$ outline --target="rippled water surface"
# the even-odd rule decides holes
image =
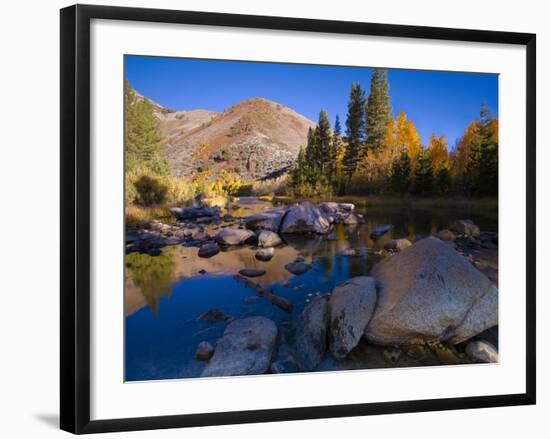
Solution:
[[[265,316],[280,324],[289,321],[301,312],[313,295],[330,292],[335,285],[352,277],[369,274],[372,267],[381,257],[375,253],[390,239],[406,237],[412,240],[419,236],[433,234],[446,227],[456,219],[468,218],[474,220],[483,231],[497,231],[496,212],[469,211],[462,209],[427,209],[380,207],[363,211],[367,223],[356,226],[337,226],[332,237],[309,237],[285,236],[285,245],[276,248],[273,259],[267,262],[255,260],[255,246],[241,246],[227,249],[208,259],[199,258],[195,247],[172,246],[164,248],[161,255],[155,257],[137,253],[127,255],[125,290],[126,381],[193,377],[200,376],[204,363],[194,359],[197,344],[204,340],[214,343],[224,333],[224,323],[207,323],[196,318],[214,307],[235,318],[259,315]],[[291,301],[294,307],[291,313],[281,310],[232,277],[242,268],[263,268],[267,274],[252,280],[271,289],[274,293]],[[293,276],[283,266],[294,260],[297,256],[301,256],[314,267],[303,275]],[[382,224],[394,224],[395,228],[375,243],[369,236],[372,229]],[[351,247],[368,247],[369,255],[360,257],[340,256],[341,251]],[[231,213],[242,217],[270,206],[262,204],[239,209]]]

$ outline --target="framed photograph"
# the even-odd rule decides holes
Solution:
[[[87,433],[535,404],[535,34],[194,12],[76,5],[61,10],[61,428],[74,433]]]

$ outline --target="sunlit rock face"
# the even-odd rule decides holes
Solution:
[[[374,343],[388,345],[401,345],[424,341],[440,340],[458,343],[498,324],[498,291],[488,278],[471,265],[469,261],[439,239],[431,237],[419,241],[414,245],[393,256],[386,258],[375,266],[372,272],[379,286],[377,306],[365,333],[368,340]]]

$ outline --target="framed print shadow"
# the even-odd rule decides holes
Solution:
[[[534,34],[196,12],[79,5],[61,9],[61,428],[73,434],[536,404],[535,293],[535,65],[536,39]]]

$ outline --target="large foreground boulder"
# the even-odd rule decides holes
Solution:
[[[375,280],[371,277],[362,276],[353,278],[335,288],[331,296],[330,303],[330,350],[334,357],[340,359],[344,358],[358,344],[361,339],[374,311],[377,296]]]
[[[298,361],[302,370],[312,370],[320,363],[327,349],[327,330],[329,322],[328,297],[316,296],[304,310],[297,323],[294,351]]]
[[[259,213],[248,217],[244,219],[245,225],[246,228],[253,231],[266,230],[278,233],[281,225],[282,220],[286,213],[288,209],[286,208],[280,208]]]
[[[308,202],[305,202],[291,207],[285,216],[281,225],[280,232],[289,234],[298,233],[310,233],[325,234],[329,232],[330,228],[330,223],[328,220],[317,207]]]
[[[247,243],[251,243],[257,240],[256,234],[249,230],[241,229],[232,229],[226,228],[219,231],[215,238],[218,243],[225,245],[239,245]]]
[[[200,376],[205,377],[264,374],[269,369],[276,345],[277,333],[277,327],[273,321],[264,317],[257,316],[233,321],[227,327],[221,339],[216,343],[214,354]]]
[[[473,267],[468,261],[449,246],[437,238],[429,237],[419,241],[412,246],[391,257],[385,259],[374,267],[372,273],[378,283],[378,300],[374,314],[365,332],[366,338],[373,343],[385,345],[404,345],[418,342],[439,340],[456,344],[468,339],[489,328],[498,324],[498,291],[488,278]]]

